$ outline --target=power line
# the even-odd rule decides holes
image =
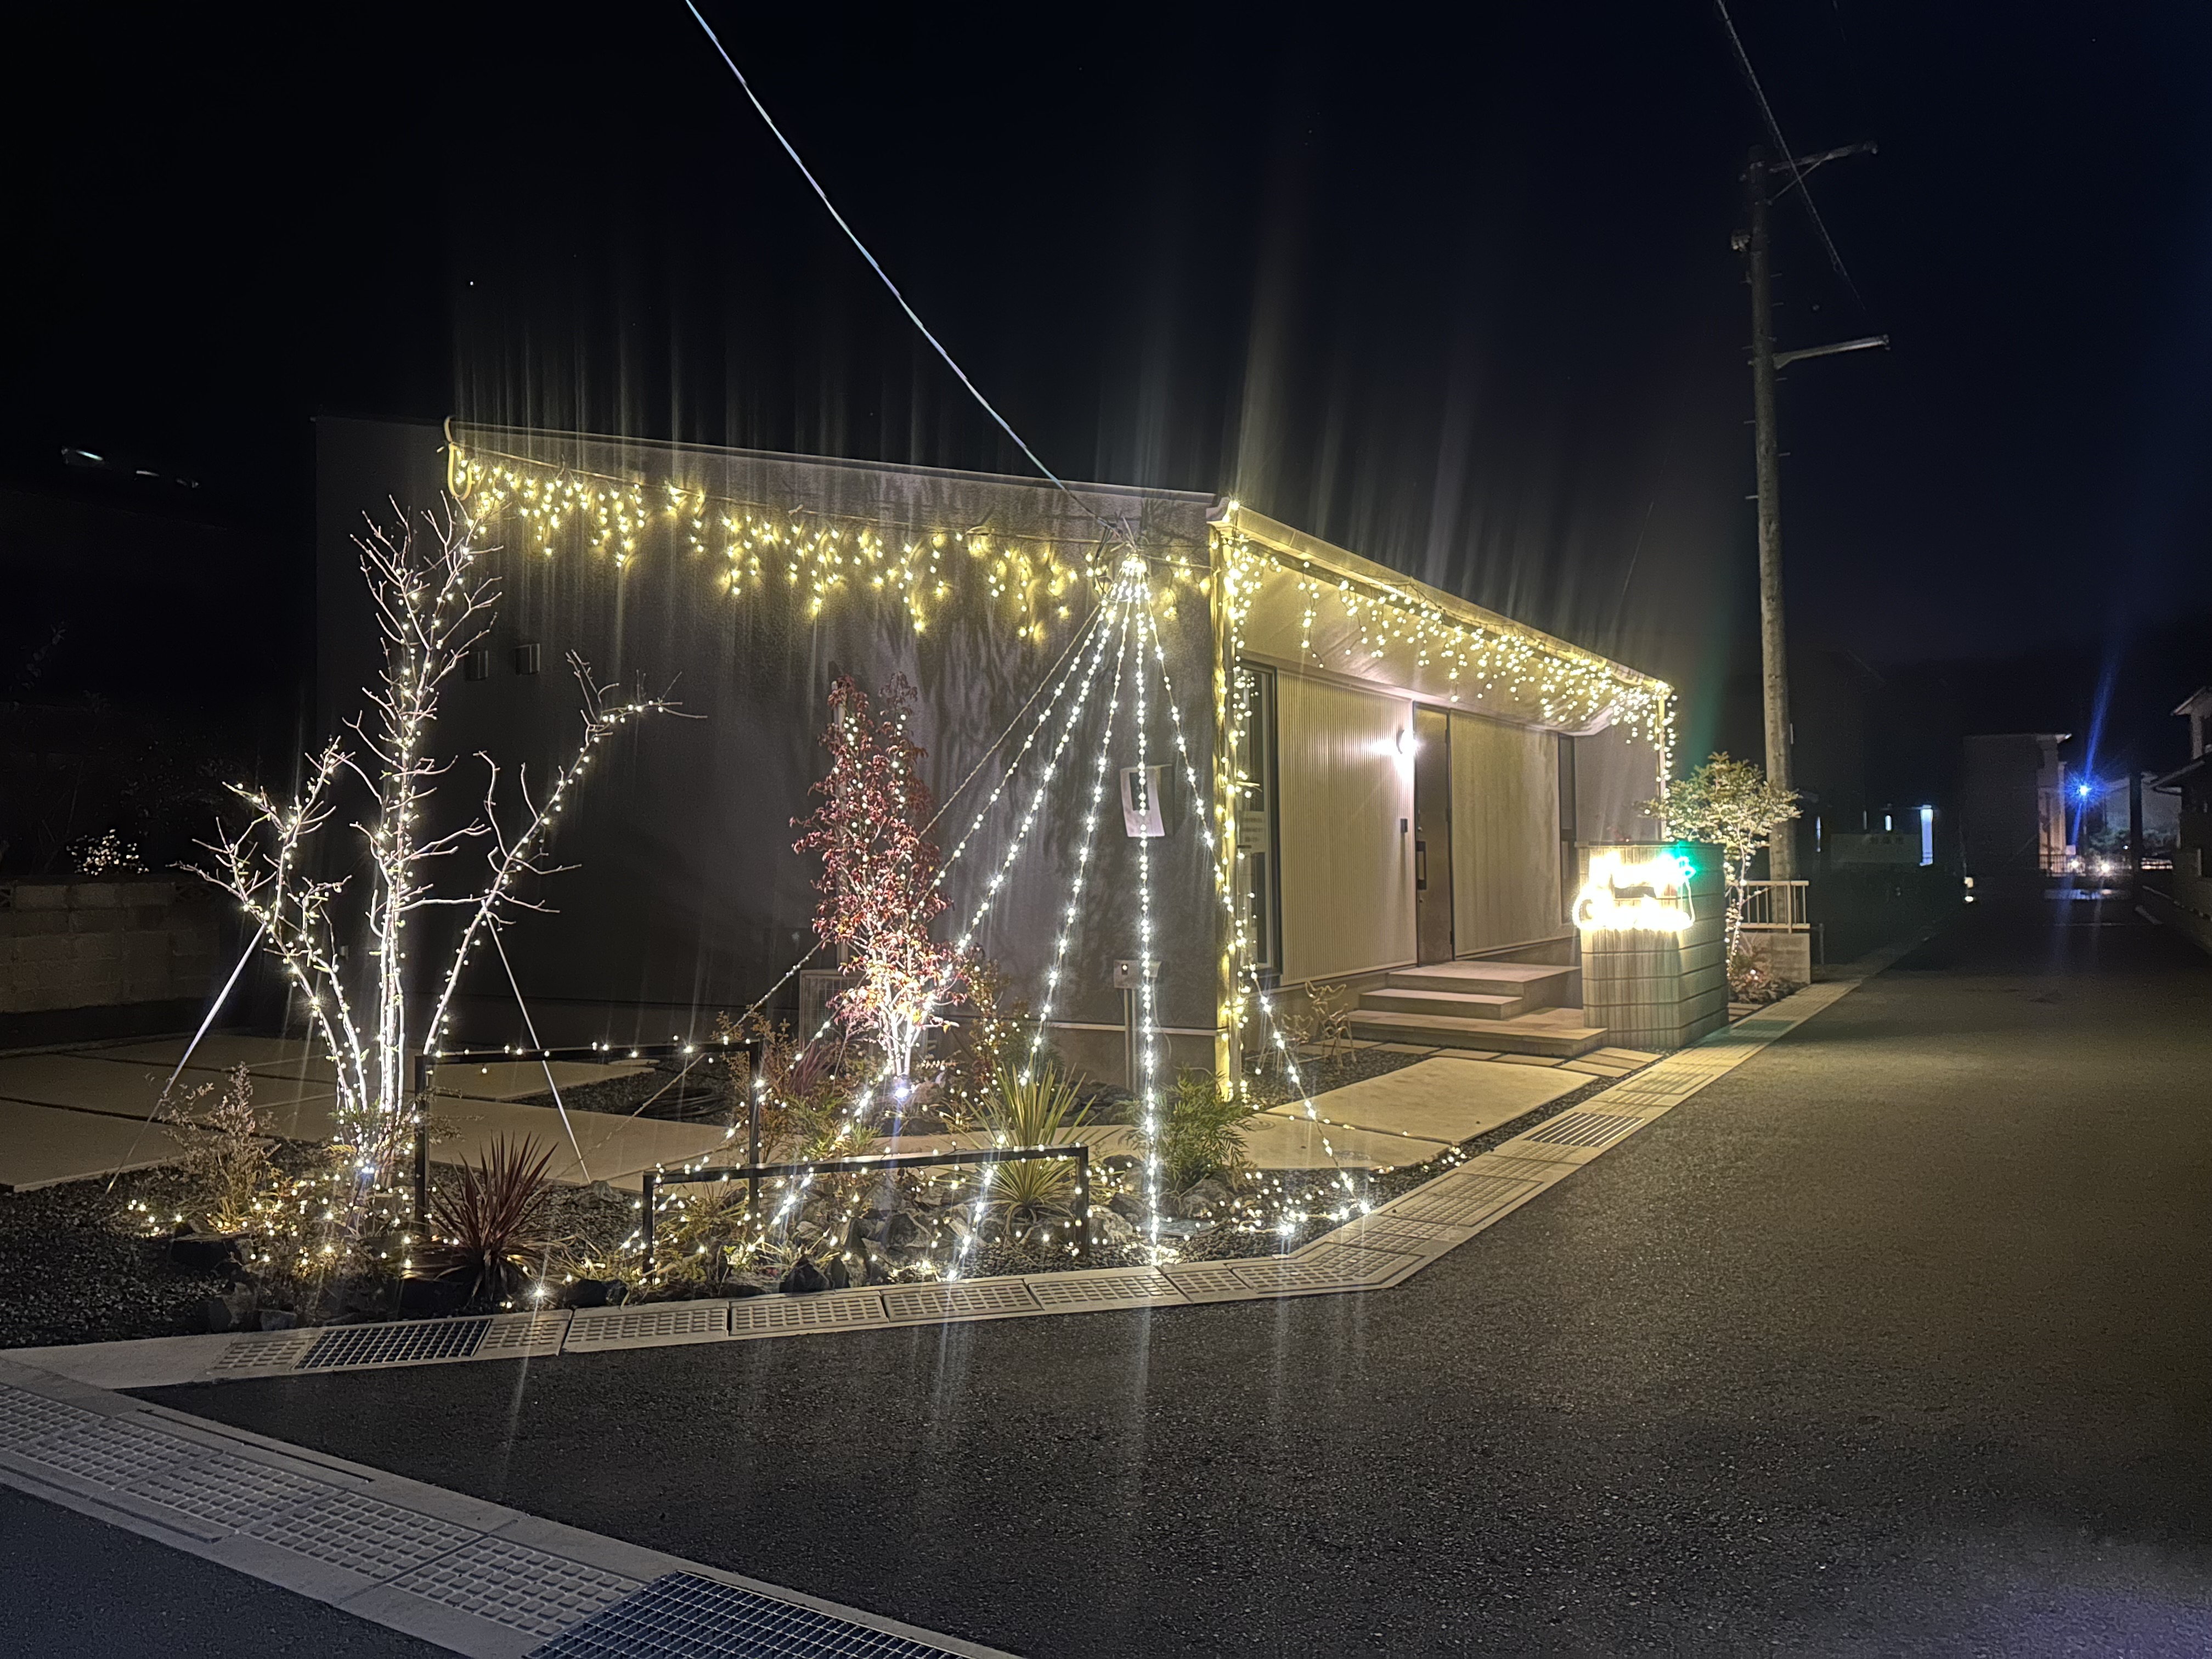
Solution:
[[[1756,101],[1776,151],[1789,171],[1832,267],[1863,313],[1869,310],[1865,301],[1850,276],[1809,192],[1804,173],[1783,135],[1772,109],[1723,0],[1714,0],[1716,9],[1733,49],[1737,62]]]
[[[838,226],[879,278],[906,315],[971,395],[1038,471],[1112,538],[1127,538],[1124,531],[1099,515],[1049,468],[975,385],[945,347],[928,328],[877,259],[835,205],[822,185],[770,115],[694,1],[685,0],[685,4],[769,129]]]

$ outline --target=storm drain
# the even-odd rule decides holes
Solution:
[[[1601,1146],[1641,1126],[1644,1121],[1641,1117],[1585,1111],[1571,1112],[1522,1138],[1528,1142],[1583,1148]]]
[[[790,1330],[846,1328],[884,1323],[885,1316],[881,1297],[873,1291],[769,1296],[732,1303],[729,1319],[732,1334],[739,1336],[773,1334]]]
[[[950,1650],[694,1574],[676,1572],[654,1581],[636,1594],[599,1612],[535,1650],[530,1659],[955,1659]]]
[[[981,1279],[976,1281],[896,1286],[884,1290],[883,1298],[887,1314],[893,1319],[963,1317],[998,1313],[1036,1311],[1038,1304],[1020,1279]]]
[[[322,1334],[297,1367],[306,1370],[471,1358],[475,1353],[492,1322],[487,1317],[331,1328]]]
[[[1184,1299],[1171,1280],[1157,1269],[1140,1267],[1031,1276],[1027,1282],[1033,1295],[1045,1308],[1064,1310],[1142,1305],[1155,1302],[1180,1302]]]
[[[483,1534],[392,1581],[393,1589],[537,1636],[550,1636],[616,1603],[641,1588],[641,1582],[498,1537]]]
[[[1393,1221],[1401,1218],[1463,1227],[1474,1225],[1534,1189],[1539,1182],[1525,1178],[1487,1175],[1458,1177],[1448,1182],[1433,1183],[1438,1190],[1421,1190],[1399,1201],[1385,1213]]]
[[[321,1334],[314,1331],[295,1331],[241,1337],[234,1340],[209,1368],[210,1374],[257,1370],[290,1370],[314,1347]]]

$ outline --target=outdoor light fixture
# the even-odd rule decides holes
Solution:
[[[2093,792],[2093,785],[2087,781],[2083,781],[2076,785],[2076,792],[2079,798],[2085,800],[2090,798]]]
[[[1587,878],[1575,905],[1574,919],[1583,931],[1685,931],[1694,921],[1688,886],[1696,872],[1686,859],[1673,852],[1646,853],[1639,849],[1620,848],[1593,852]]]

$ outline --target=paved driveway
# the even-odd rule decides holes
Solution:
[[[1388,1294],[621,1353],[537,1366],[483,1364],[164,1390],[167,1404],[1029,1655],[1715,1651],[2203,1654],[2212,1643],[2212,963],[2140,923],[2062,927],[1977,915],[1406,1286]]]

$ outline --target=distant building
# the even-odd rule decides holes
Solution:
[[[2150,781],[2145,800],[2146,825],[2154,823],[2152,803],[2155,798],[2172,802],[2175,817],[2175,837],[2172,872],[2161,873],[2164,886],[2146,882],[2144,895],[2154,914],[2208,950],[2212,950],[2212,871],[2208,871],[2207,847],[2212,847],[2212,765],[2208,765],[2208,740],[2212,740],[2212,686],[2197,690],[2172,712],[2189,721],[2191,759],[2183,767]]]
[[[1964,738],[1960,811],[1966,873],[1980,880],[2027,878],[2063,871],[2074,850],[2067,836],[2066,768],[2057,751],[2070,733],[2049,732],[1972,735]]]

